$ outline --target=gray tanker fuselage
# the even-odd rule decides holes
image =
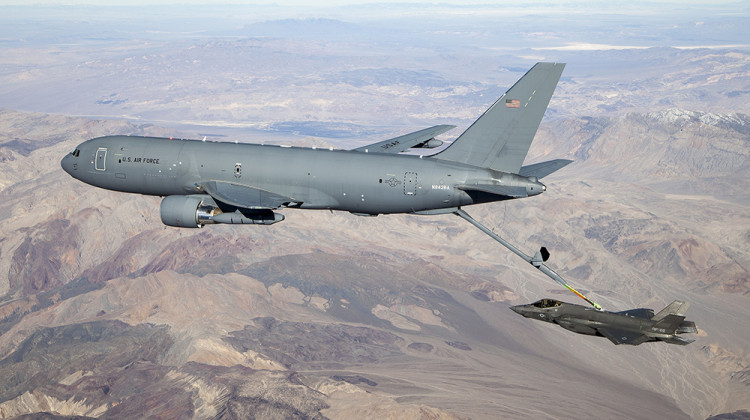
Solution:
[[[567,165],[571,161],[560,159],[522,166],[524,160],[564,67],[561,63],[538,63],[444,150],[428,157],[398,154],[409,149],[435,148],[442,143],[434,137],[454,127],[447,125],[435,126],[352,150],[276,146],[148,137],[114,136],[100,137],[83,142],[61,161],[62,168],[75,178],[92,185],[116,191],[162,196],[161,217],[165,224],[178,227],[198,227],[214,223],[249,224],[271,224],[283,220],[284,216],[273,211],[279,208],[324,209],[348,211],[360,215],[399,213],[435,214],[452,211],[466,205],[534,196],[547,190],[539,179]]]
[[[488,193],[456,189],[457,185],[494,183],[527,189],[529,196],[543,192],[546,187],[538,181],[517,175],[445,161],[411,155],[391,155],[341,150],[318,149],[265,145],[212,142],[146,137],[108,136],[89,140],[78,147],[78,162],[74,168],[73,156],[64,158],[62,166],[79,180],[95,186],[117,191],[163,196],[205,193],[201,185],[209,180],[244,185],[289,197],[288,206],[306,209],[327,209],[369,214],[406,213],[462,206],[501,199]]]

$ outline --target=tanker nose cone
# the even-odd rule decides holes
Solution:
[[[63,170],[67,173],[77,179],[77,171],[79,163],[80,150],[77,147],[73,152],[64,156],[60,163]]]
[[[72,175],[73,167],[73,162],[74,158],[71,154],[67,154],[61,161],[61,166],[64,171],[69,174]]]

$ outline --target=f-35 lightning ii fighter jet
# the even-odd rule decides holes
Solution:
[[[618,312],[600,311],[596,309],[546,298],[531,304],[512,306],[512,310],[526,317],[556,324],[568,330],[581,334],[606,337],[616,345],[622,344],[637,345],[645,342],[656,341],[662,341],[673,344],[686,345],[694,341],[676,336],[685,333],[698,333],[694,322],[686,321],[684,314],[690,303],[675,301],[655,315],[652,309],[640,308]]]

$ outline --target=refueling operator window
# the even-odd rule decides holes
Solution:
[[[70,153],[75,157],[79,157],[80,151],[79,149],[75,149],[74,152]]]

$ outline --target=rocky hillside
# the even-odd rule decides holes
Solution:
[[[717,114],[676,109],[667,109],[644,114],[633,113],[614,118],[605,117],[556,120],[545,126],[532,152],[567,156],[575,160],[579,168],[586,170],[587,177],[616,182],[636,182],[668,193],[708,195],[749,204],[750,196],[741,180],[750,176],[750,116],[743,114]]]
[[[457,217],[386,216],[363,218],[343,213],[284,210],[286,221],[272,226],[210,226],[197,231],[163,227],[158,216],[159,198],[112,193],[81,184],[62,172],[58,161],[84,139],[111,133],[164,134],[159,127],[5,111],[0,114],[0,323],[0,377],[11,378],[0,387],[0,418],[44,411],[62,416],[172,417],[277,418],[459,418],[536,417],[542,412],[565,418],[584,416],[642,418],[701,418],[750,408],[747,307],[750,284],[750,223],[746,197],[749,142],[747,116],[670,111],[609,118],[556,120],[545,124],[532,148],[533,159],[571,157],[577,162],[545,180],[550,189],[539,197],[466,209],[528,253],[545,244],[552,252],[551,266],[606,308],[616,310],[639,306],[660,308],[677,298],[694,303],[688,314],[700,327],[696,342],[684,348],[651,343],[634,348],[614,347],[605,339],[575,335],[554,326],[530,322],[508,310],[508,306],[550,296],[578,303],[576,299]]]

